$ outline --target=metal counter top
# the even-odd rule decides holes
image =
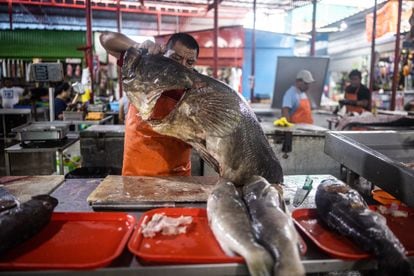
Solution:
[[[296,136],[320,136],[324,137],[327,131],[329,131],[328,129],[314,125],[308,124],[294,124],[294,126],[290,127],[278,127],[273,125],[273,122],[261,122],[260,124],[265,134],[268,135],[282,134],[286,132],[291,132]]]
[[[147,266],[141,265],[133,255],[125,248],[123,253],[113,262],[108,267],[87,271],[59,271],[55,270],[41,271],[8,271],[0,272],[0,275],[101,275],[109,276],[110,275],[149,275],[153,276],[178,275],[198,276],[207,275],[248,275],[247,267],[243,264],[232,263],[228,264],[174,265],[163,265]],[[99,184],[102,179],[71,179],[66,181],[51,194],[59,200],[59,204],[54,211],[61,212],[65,211],[74,212],[94,212],[88,204],[86,200],[88,196]],[[350,261],[331,258],[318,249],[314,244],[303,236],[308,248],[306,255],[302,257],[302,261],[305,267],[307,273],[353,270],[359,270],[374,269],[376,266],[376,261],[372,260]],[[296,176],[285,176],[285,198],[293,196],[297,184],[302,185],[306,176],[302,175]],[[314,187],[308,198],[301,207],[310,207],[314,206],[313,199],[316,188],[320,181],[331,176],[327,175],[313,175],[309,176],[314,180]],[[131,214],[139,218],[143,212],[131,212]],[[192,204],[187,207],[202,207],[206,204]]]

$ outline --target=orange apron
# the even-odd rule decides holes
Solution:
[[[191,146],[175,138],[162,135],[154,132],[148,124],[142,120],[134,106],[130,105],[126,118],[125,125],[125,131],[124,154],[122,175],[127,176],[133,175],[148,176],[187,176],[191,175]],[[159,119],[165,117],[174,108],[177,101],[163,95],[158,101],[154,110],[153,117]]]
[[[291,122],[294,123],[302,123],[313,124],[313,121],[311,107],[310,102],[308,98],[304,98],[306,99],[300,99],[299,105],[296,111],[292,114],[291,118]]]
[[[346,112],[348,113],[355,112],[362,113],[364,109],[362,107],[356,106],[346,105]],[[360,87],[358,87],[358,89],[354,92],[356,93],[345,93],[345,99],[350,100],[357,101],[358,99],[358,94]]]

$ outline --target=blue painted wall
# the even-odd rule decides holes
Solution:
[[[256,45],[255,68],[255,97],[264,97],[271,98],[273,94],[277,63],[277,56],[293,56],[294,40],[294,36],[282,34],[256,30]],[[252,29],[245,29],[245,41],[242,82],[243,90],[243,95],[246,99],[250,99],[250,92],[249,77],[251,74],[252,40]]]

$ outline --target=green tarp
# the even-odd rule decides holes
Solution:
[[[82,31],[65,31],[43,30],[0,30],[0,58],[11,58],[26,59],[39,58],[48,59],[79,58],[83,58],[85,52],[77,50],[78,47],[84,47],[86,44],[86,33]]]

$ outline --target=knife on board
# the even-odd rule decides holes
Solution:
[[[293,206],[295,207],[299,207],[304,201],[309,194],[312,189],[312,185],[313,181],[308,175],[305,180],[305,182],[303,186],[297,188],[293,201]]]

